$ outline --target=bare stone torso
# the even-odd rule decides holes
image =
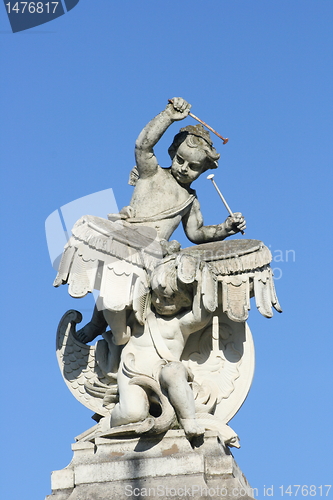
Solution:
[[[133,209],[135,214],[134,219],[154,217],[163,212],[174,209],[176,207],[180,206],[188,200],[190,196],[190,192],[176,181],[171,173],[170,169],[164,169],[159,167],[154,175],[147,177],[138,179],[130,204]],[[156,220],[151,222],[147,221],[143,222],[145,226],[153,227],[157,231],[159,238],[168,240],[179,224],[184,214],[183,210],[180,214],[176,211],[175,215],[164,219]],[[191,210],[189,206],[186,210]]]

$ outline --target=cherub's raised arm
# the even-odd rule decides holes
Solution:
[[[173,102],[168,104],[165,109],[148,123],[141,132],[137,139],[135,146],[135,151],[136,163],[140,177],[148,177],[154,174],[158,166],[158,162],[153,149],[155,145],[159,140],[170,125],[175,121],[181,120],[187,117],[191,106],[183,98],[173,98]]]

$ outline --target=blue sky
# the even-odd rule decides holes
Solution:
[[[73,10],[49,23],[21,33],[12,34],[4,6],[0,11],[2,129],[1,133],[2,275],[2,325],[3,335],[2,378],[2,462],[1,498],[35,500],[50,493],[50,473],[69,464],[74,437],[92,425],[91,412],[78,403],[65,387],[55,359],[55,332],[60,317],[69,308],[79,309],[87,320],[93,303],[91,298],[77,301],[69,296],[65,287],[56,290],[51,286],[56,273],[50,264],[44,230],[45,219],[56,209],[76,199],[111,187],[119,208],[129,203],[132,189],[126,182],[134,162],[134,141],[144,125],[165,106],[169,97],[181,96],[191,102],[193,112],[230,139],[227,146],[213,140],[222,157],[214,177],[234,211],[242,211],[247,220],[246,237],[263,240],[272,249],[278,295],[284,311],[267,321],[252,307],[249,320],[256,346],[256,373],[248,399],[230,424],[240,435],[242,448],[233,453],[246,477],[264,499],[263,486],[274,486],[274,498],[281,498],[280,485],[332,485],[332,271],[331,256],[332,162],[332,3],[328,0],[276,0],[139,1],[81,0]],[[206,224],[221,223],[228,215],[205,175],[195,183]],[[155,148],[161,165],[169,166],[167,148],[180,124],[175,124]],[[176,235],[184,246],[189,245],[180,229]]]

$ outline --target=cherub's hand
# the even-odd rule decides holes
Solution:
[[[227,232],[231,235],[238,233],[236,232],[244,231],[246,228],[246,222],[243,216],[240,212],[237,212],[232,215],[228,217],[225,222],[225,228]]]
[[[181,120],[187,117],[190,111],[191,105],[186,101],[182,98],[178,97],[172,98],[170,104],[168,104],[167,109],[172,119],[176,121]]]

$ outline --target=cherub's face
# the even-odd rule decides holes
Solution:
[[[198,178],[205,169],[205,164],[207,157],[205,152],[198,148],[194,148],[190,147],[184,142],[180,144],[180,145],[173,159],[171,169],[172,174],[177,181],[181,184],[189,184]]]
[[[152,291],[152,303],[157,313],[163,316],[169,316],[177,314],[181,309],[191,307],[191,301],[188,296],[181,292],[173,292],[164,288],[158,287]]]

